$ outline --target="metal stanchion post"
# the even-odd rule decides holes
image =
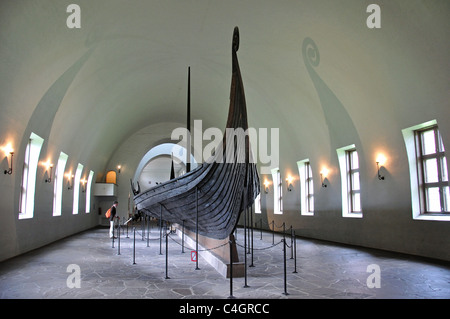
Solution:
[[[252,207],[251,205],[250,212],[250,216],[251,234],[251,263],[249,267],[255,267],[254,264],[254,257],[253,240],[253,214]]]
[[[198,261],[199,257],[198,252],[198,234],[199,218],[198,201],[198,191],[197,186],[195,190],[196,196],[196,266],[195,270],[200,270],[200,268],[198,266]]]
[[[248,209],[246,207],[244,210],[244,275],[245,279],[244,286],[242,287],[246,288],[249,287],[247,283],[247,213]]]
[[[247,211],[247,233],[246,231],[247,236],[247,240],[248,246],[247,244],[248,249],[247,250],[247,254],[250,254],[250,226],[251,228],[250,216]]]
[[[121,229],[120,225],[120,221],[118,224],[118,255],[120,255],[120,227]]]
[[[185,234],[183,233],[185,233],[185,229],[184,225],[185,221],[183,219],[182,224],[182,253],[186,252],[184,250],[184,238]]]
[[[149,237],[150,231],[150,216],[148,217],[147,228],[147,247],[149,247],[149,239],[150,235]]]
[[[287,291],[287,282],[286,265],[286,243],[285,236],[282,241],[283,241],[283,250],[284,268],[284,295],[289,295]]]
[[[273,219],[272,224],[272,245],[274,245],[274,240],[275,228],[275,224]]]
[[[135,245],[136,233],[136,229],[137,228],[133,227],[133,264],[136,264],[135,259]]]
[[[295,230],[294,233],[294,240],[293,244],[294,248],[294,272],[292,273],[297,273],[297,265],[296,250],[296,239]]]
[[[162,204],[160,204],[160,253],[158,254],[162,255]]]
[[[165,257],[166,263],[165,265],[166,273],[165,279],[170,279],[170,277],[168,275],[168,238],[169,234],[170,233],[166,232],[166,259]]]
[[[260,221],[260,240],[262,240],[262,236],[263,232],[262,227],[263,229],[262,220],[261,218]]]
[[[233,293],[233,264],[232,247],[232,240],[229,240],[229,244],[230,260],[230,294],[228,298],[230,299],[234,298]]]
[[[144,216],[144,217],[141,221],[141,231],[142,235],[141,238],[142,236],[141,240],[144,241],[145,233],[145,227],[146,217],[148,216]]]
[[[294,259],[293,254],[294,245],[293,244],[293,228],[291,224],[290,228],[291,232],[291,255],[290,259]]]

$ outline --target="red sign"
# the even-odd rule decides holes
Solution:
[[[197,252],[195,251],[191,251],[191,261],[196,262],[197,260]]]

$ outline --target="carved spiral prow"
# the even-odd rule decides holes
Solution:
[[[239,48],[239,28],[236,26],[234,29],[233,36],[232,47],[235,52],[237,52]]]

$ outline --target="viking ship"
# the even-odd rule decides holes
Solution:
[[[158,185],[140,193],[140,189],[136,190],[132,184],[136,208],[143,213],[161,220],[179,224],[191,231],[204,236],[217,239],[225,239],[233,232],[237,225],[241,213],[252,205],[260,190],[259,178],[255,163],[252,157],[248,134],[224,134],[219,150],[203,163],[188,173]],[[233,33],[232,48],[232,73],[229,109],[226,128],[234,132],[247,132],[248,126],[246,104],[243,84],[236,52],[239,47],[239,30],[236,26]]]

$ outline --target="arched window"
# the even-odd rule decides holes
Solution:
[[[273,182],[274,184],[274,214],[283,214],[283,209],[282,188],[282,182],[279,168],[276,168],[271,170]]]
[[[117,176],[115,171],[108,171],[106,175],[106,183],[118,184],[117,183]]]
[[[23,219],[32,218],[34,213],[34,204],[36,181],[36,175],[40,152],[44,141],[45,140],[34,133],[31,133],[28,144],[26,149],[22,180],[20,202],[20,210],[19,219]]]
[[[73,214],[78,214],[79,210],[79,192],[80,180],[83,169],[83,165],[82,164],[78,164],[75,176],[73,187],[74,191],[73,200]]]
[[[61,151],[56,168],[55,175],[54,187],[53,200],[53,216],[61,216],[62,210],[62,194],[64,179],[64,174],[66,163],[67,163],[68,155],[62,152]]]

